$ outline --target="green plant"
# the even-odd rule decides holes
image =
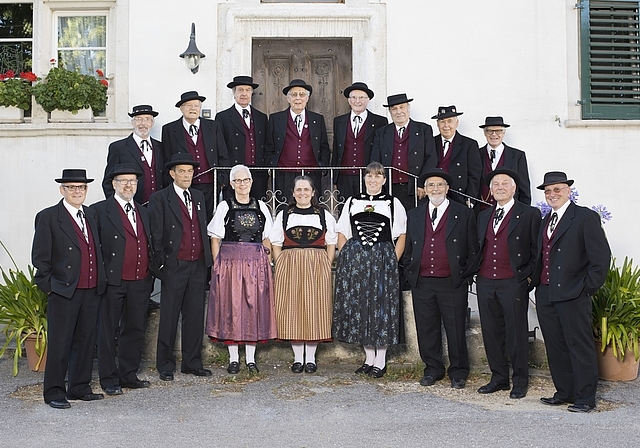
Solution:
[[[34,282],[34,276],[35,270],[32,266],[28,266],[28,273],[19,270],[15,261],[1,240],[0,243],[13,262],[15,269],[10,269],[8,273],[0,266],[4,283],[0,285],[0,324],[5,326],[3,331],[6,338],[5,344],[0,351],[0,357],[4,354],[10,343],[15,340],[16,348],[14,355],[13,376],[18,374],[18,361],[22,354],[22,345],[29,335],[36,335],[36,351],[39,357],[36,369],[38,368],[46,351],[48,339],[47,328],[47,312],[46,312],[48,297]]]
[[[0,75],[0,106],[9,107],[13,106],[25,110],[31,107],[32,88],[32,83],[40,79],[32,72],[23,72],[18,76],[10,70]]]
[[[33,87],[33,92],[36,102],[42,106],[45,111],[50,112],[55,109],[70,111],[75,114],[81,109],[92,108],[94,112],[100,112],[105,110],[107,101],[107,90],[108,84],[105,79],[99,79],[91,75],[85,75],[59,67],[52,67],[42,82]],[[98,77],[103,78],[102,72],[97,70]]]
[[[633,260],[626,257],[621,268],[615,266],[615,259],[613,259],[604,284],[592,297],[593,330],[595,338],[602,341],[601,352],[605,351],[606,347],[610,345],[615,356],[623,360],[627,350],[633,351],[636,362],[640,357],[639,349],[640,329],[640,268],[633,265]]]

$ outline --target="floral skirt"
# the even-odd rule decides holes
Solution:
[[[334,299],[333,334],[334,338],[347,343],[360,343],[364,345],[385,346],[399,343],[399,300],[400,294],[398,265],[394,247],[391,242],[378,243],[370,248],[363,246],[360,241],[352,238],[348,240],[340,252],[337,264]]]
[[[275,282],[275,297],[278,334],[279,339],[301,341],[316,341],[329,340],[331,336],[332,312],[332,289],[331,266],[325,250],[313,248],[293,248],[283,250],[276,263]]]
[[[223,243],[212,269],[209,300],[207,313],[206,334],[221,341],[254,342],[275,339],[277,335],[274,300],[274,290],[271,266],[264,246],[260,243]]]

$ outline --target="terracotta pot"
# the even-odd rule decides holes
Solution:
[[[25,347],[27,354],[27,359],[29,368],[33,371],[44,372],[46,365],[47,353],[46,349],[39,366],[37,366],[39,361],[39,357],[37,353],[35,348],[36,340],[36,336],[30,334],[25,341]]]
[[[49,121],[52,122],[68,123],[89,122],[93,122],[93,112],[91,108],[86,109],[81,109],[75,114],[69,111],[56,109],[51,112]]]
[[[598,365],[598,375],[600,379],[611,381],[630,381],[634,380],[638,377],[639,361],[635,360],[633,352],[628,350],[625,354],[624,360],[621,360],[613,355],[613,349],[608,345],[603,353],[601,350],[601,341],[595,340]]]

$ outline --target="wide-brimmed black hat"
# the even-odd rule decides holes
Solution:
[[[566,184],[570,187],[574,182],[574,180],[568,179],[566,173],[558,171],[553,171],[545,173],[543,183],[536,188],[540,190],[544,190],[546,186],[556,184],[562,183]]]
[[[370,100],[374,97],[374,92],[370,89],[368,87],[366,83],[360,82],[354,82],[352,85],[345,88],[343,93],[346,98],[348,98],[351,91],[356,90],[360,90],[366,92]]]
[[[57,182],[62,183],[72,182],[85,183],[90,183],[94,181],[94,179],[88,179],[86,176],[86,169],[64,169],[62,172],[62,177],[54,180]]]
[[[151,115],[155,118],[158,114],[158,112],[154,111],[152,106],[150,105],[138,105],[133,107],[132,112],[127,114],[131,117],[133,117],[139,115]]]
[[[170,170],[177,165],[190,165],[194,167],[200,167],[200,162],[194,160],[192,155],[188,153],[177,153],[172,155],[171,161],[165,164],[165,169]]]
[[[453,181],[451,176],[446,172],[440,168],[434,168],[419,176],[418,186],[424,186],[426,180],[431,177],[439,177],[444,179],[450,187]]]
[[[181,97],[180,101],[178,101],[175,105],[175,107],[179,107],[184,103],[191,100],[199,100],[203,103],[206,99],[206,97],[202,96],[199,95],[197,91],[189,91],[182,94]]]
[[[437,119],[437,120],[458,116],[463,114],[463,112],[457,112],[456,106],[454,105],[450,105],[452,106],[440,106],[436,115],[432,116],[431,119]]]
[[[107,176],[109,180],[113,180],[113,178],[119,175],[128,174],[133,174],[139,177],[143,175],[143,172],[130,163],[123,163],[115,166],[113,170],[109,172]]]
[[[253,82],[253,78],[250,76],[244,76],[240,75],[242,76],[236,76],[232,79],[234,80],[228,84],[227,85],[228,88],[232,88],[241,85],[251,86],[254,90],[255,89],[260,85]]]
[[[294,87],[301,87],[309,91],[309,95],[310,94],[312,93],[312,89],[311,85],[307,84],[304,80],[300,79],[294,79],[290,81],[290,84],[283,89],[283,94],[287,95],[290,89]]]
[[[487,176],[485,180],[487,185],[490,186],[493,177],[499,174],[503,174],[508,176],[512,178],[515,182],[517,186],[520,184],[520,180],[518,174],[514,171],[508,168],[503,167],[499,167],[487,174]]]
[[[389,104],[384,104],[383,107],[391,107],[399,104],[408,103],[414,100],[412,99],[408,99],[406,93],[400,93],[402,94],[398,94],[392,95],[387,97],[387,103]]]
[[[495,117],[487,117],[486,116],[484,125],[480,125],[479,127],[481,128],[485,128],[490,126],[494,126],[505,127],[505,128],[510,127],[510,125],[505,123],[504,124],[503,117],[497,116]]]

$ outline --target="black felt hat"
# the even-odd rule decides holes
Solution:
[[[310,94],[312,93],[312,89],[311,85],[307,84],[304,80],[300,79],[294,79],[290,81],[290,84],[283,89],[283,94],[287,95],[290,89],[294,87],[301,87],[309,91],[309,95]]]
[[[490,185],[493,177],[499,174],[504,174],[510,177],[515,181],[516,185],[520,185],[520,180],[518,174],[514,171],[508,168],[503,167],[499,167],[487,174],[487,176],[485,180],[487,185]]]
[[[228,84],[227,85],[228,88],[232,88],[241,85],[251,86],[254,90],[255,89],[260,85],[253,82],[253,78],[250,76],[244,76],[240,75],[242,76],[236,76],[232,79],[234,80]]]
[[[452,106],[440,106],[436,115],[432,116],[431,119],[435,119],[439,120],[447,118],[452,117],[458,116],[464,114],[461,112],[457,112],[456,106],[454,105],[450,105]]]
[[[391,107],[399,104],[408,103],[414,100],[412,99],[408,99],[406,93],[400,93],[402,94],[398,94],[392,95],[387,97],[387,103],[389,104],[384,104],[383,107]]]
[[[553,171],[545,173],[543,183],[536,188],[540,190],[544,190],[546,186],[556,184],[563,183],[569,186],[573,185],[574,180],[568,179],[566,173],[558,171]]]
[[[194,167],[200,167],[200,162],[194,160],[192,155],[188,153],[177,153],[172,155],[171,161],[165,164],[165,169],[170,170],[177,165],[190,165]]]
[[[424,186],[426,180],[431,177],[438,177],[443,178],[450,187],[453,181],[451,176],[446,172],[440,168],[434,168],[419,176],[418,186]]]
[[[130,163],[123,163],[115,166],[113,170],[109,172],[107,176],[109,180],[113,180],[113,178],[119,175],[128,174],[133,174],[139,177],[143,175],[143,172]]]
[[[497,126],[507,128],[511,125],[504,123],[503,117],[498,116],[496,117],[487,117],[486,116],[484,125],[480,125],[479,127],[481,128],[485,128],[491,126]]]
[[[343,93],[346,98],[348,98],[350,93],[354,90],[360,90],[366,92],[370,100],[374,97],[374,92],[370,89],[368,87],[366,83],[360,82],[354,82],[352,85],[345,88]]]
[[[202,96],[199,95],[197,91],[189,91],[187,92],[186,92],[181,95],[181,100],[176,103],[175,107],[179,107],[184,103],[188,101],[195,100],[199,100],[203,103],[206,99],[206,97]]]
[[[54,180],[57,182],[62,183],[72,182],[85,183],[89,183],[94,181],[94,179],[88,179],[86,176],[86,169],[64,169],[62,173],[62,177]]]
[[[150,105],[137,105],[132,108],[132,112],[127,114],[131,117],[137,116],[140,115],[151,115],[155,118],[158,114],[158,112],[154,111],[152,106]]]

